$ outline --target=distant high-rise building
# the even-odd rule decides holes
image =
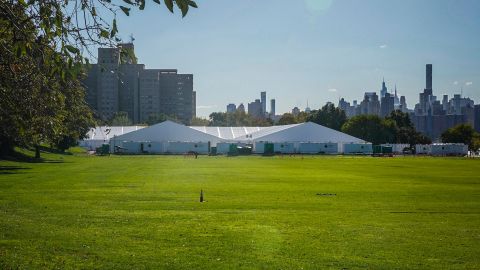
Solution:
[[[477,132],[480,132],[480,105],[474,105],[474,127]]]
[[[245,113],[245,108],[243,103],[239,103],[241,104],[237,107],[237,111],[243,113]]]
[[[398,96],[397,93],[397,87],[395,84],[394,97],[394,104],[395,106],[399,106],[400,105],[400,101]]]
[[[442,103],[443,109],[443,110],[448,111],[449,104],[448,101],[448,95],[443,95]]]
[[[294,107],[292,110],[292,114],[295,116],[298,116],[300,113],[300,109],[298,107]]]
[[[380,114],[382,117],[386,117],[389,116],[392,111],[394,111],[394,97],[389,93],[385,93],[385,96],[381,98],[381,103]]]
[[[227,113],[234,113],[236,110],[237,109],[235,104],[231,103],[232,104],[228,104],[226,108],[227,109]]]
[[[267,102],[266,96],[266,92],[264,91],[262,92],[261,93],[261,106],[262,112],[260,113],[265,116],[267,112],[266,106],[267,106],[266,102]]]
[[[384,79],[383,78],[382,87],[382,88],[380,92],[380,98],[383,98],[388,91],[388,90],[385,83]]]
[[[405,96],[401,96],[400,99],[400,110],[405,113],[409,111],[408,110]]]
[[[356,115],[357,114],[380,115],[380,101],[377,94],[374,92],[365,92],[364,96],[364,100],[362,101],[358,107]]]
[[[306,114],[307,113],[310,113],[311,111],[311,109],[308,104],[308,99],[307,101],[307,105],[305,109]]]
[[[249,114],[254,117],[259,118],[265,117],[264,116],[264,114],[262,112],[262,104],[260,100],[258,99],[257,98],[254,102],[248,103],[248,114]]]
[[[91,65],[86,78],[83,82],[86,89],[86,100],[89,105],[104,120],[111,119],[115,113],[122,111],[127,113],[129,118],[135,123],[145,123],[152,115],[165,114],[177,117],[181,121],[188,124],[196,114],[196,94],[193,90],[193,74],[178,74],[176,69],[145,69],[144,65],[138,64],[134,55],[134,46],[131,42],[114,48],[98,48],[98,63]],[[121,54],[122,50],[131,50],[130,54]]]
[[[271,99],[270,104],[270,116],[273,117],[276,115],[275,106],[276,106],[275,101],[276,103],[275,99]]]
[[[460,124],[468,124],[475,125],[475,112],[473,100],[466,98],[462,98],[460,94],[456,94],[453,98],[448,101],[448,96],[444,95],[441,103],[433,94],[432,84],[432,70],[433,68],[431,64],[426,64],[426,87],[423,92],[419,94],[419,103],[415,105],[415,109],[411,116],[412,121],[416,129],[434,140],[438,140],[443,132],[447,129]]]
[[[426,67],[426,89],[433,89],[432,86],[432,81],[433,79],[432,74],[433,68],[432,64],[427,64]]]

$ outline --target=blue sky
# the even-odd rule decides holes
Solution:
[[[247,103],[260,97],[260,91],[267,91],[267,99],[276,98],[277,113],[288,112],[296,105],[303,109],[308,101],[311,108],[316,110],[330,100],[337,104],[339,97],[361,100],[365,91],[380,91],[383,76],[390,91],[396,83],[400,95],[406,95],[409,108],[418,102],[418,94],[425,86],[425,64],[432,63],[434,71],[434,95],[459,93],[463,86],[463,94],[480,103],[480,1],[473,0],[263,0],[197,0],[198,9],[192,9],[183,20],[179,13],[172,15],[165,8],[149,2],[145,10],[132,12],[130,17],[120,16],[119,30],[127,42],[131,33],[135,38],[135,50],[140,62],[145,64],[147,68],[177,68],[180,73],[194,73],[194,88],[197,92],[197,115],[204,117],[214,111],[224,111],[228,103]]]

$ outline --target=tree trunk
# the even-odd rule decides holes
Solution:
[[[40,147],[37,145],[35,145],[35,157],[36,159],[40,159]]]
[[[13,153],[13,148],[12,144],[11,144],[7,141],[1,141],[0,144],[0,157],[4,157],[9,156]]]

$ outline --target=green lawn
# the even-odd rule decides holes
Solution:
[[[67,268],[162,269],[480,269],[480,160],[457,158],[414,158],[408,157],[386,158],[356,157],[200,157],[195,159],[178,156],[118,156],[102,157],[46,155],[49,159],[59,160],[63,163],[21,163],[0,161],[0,269],[63,269]],[[201,188],[205,193],[206,203],[198,203]]]

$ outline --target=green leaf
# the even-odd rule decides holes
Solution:
[[[110,33],[110,38],[113,38],[115,36],[118,31],[117,26],[116,19],[114,19],[112,25],[112,29]]]
[[[154,0],[152,1],[160,5],[160,0]]]
[[[130,5],[134,5],[134,3],[130,0],[123,0],[124,2],[130,4]]]
[[[109,36],[109,32],[103,29],[101,29],[100,32],[99,36],[103,38],[107,38],[108,40]]]
[[[70,45],[66,45],[65,47],[68,51],[72,53],[77,54],[79,53],[79,49],[74,47]]]
[[[178,0],[176,1],[177,7],[181,10],[182,14],[182,17],[185,17],[188,12],[189,6],[185,1],[181,0],[182,1]]]
[[[125,6],[120,6],[121,10],[128,16],[129,16],[130,8],[124,7]]]
[[[170,11],[171,13],[175,12],[173,10],[173,0],[164,0],[164,2],[167,7]]]
[[[188,5],[194,8],[198,8],[198,7],[195,1],[189,0],[188,3]]]

